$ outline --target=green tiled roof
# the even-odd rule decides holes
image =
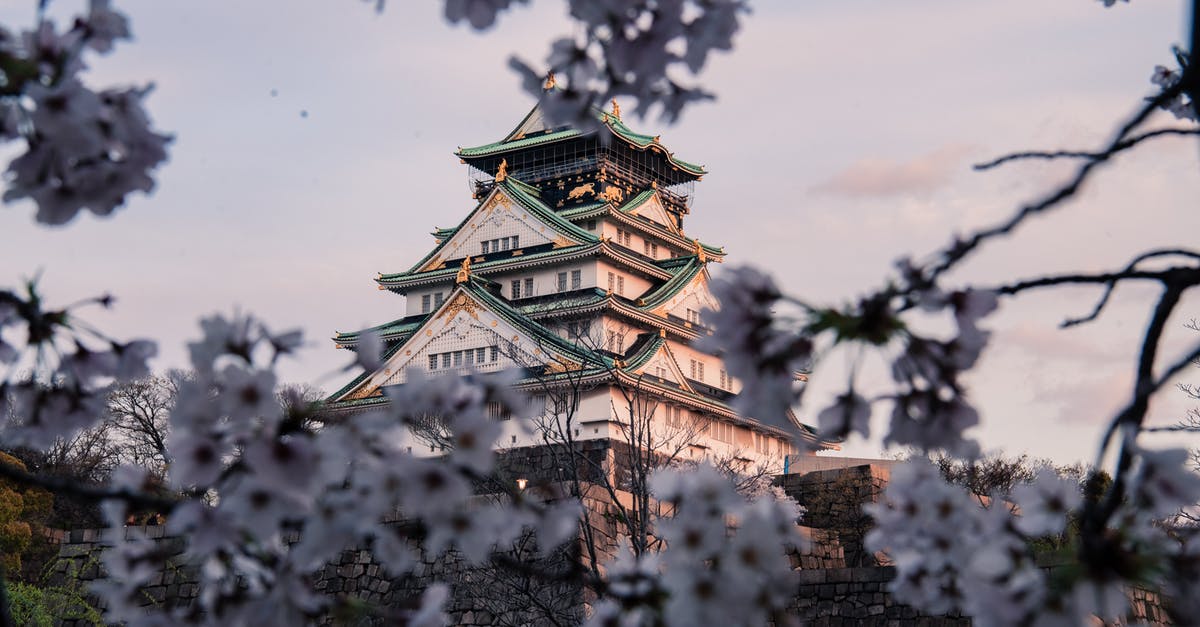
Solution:
[[[540,200],[537,188],[516,180],[511,177],[506,177],[499,185],[524,207],[562,233],[584,242],[590,243],[599,241],[598,237],[592,233],[577,226],[559,215],[555,211]]]
[[[653,188],[648,188],[630,199],[629,201],[619,207],[619,210],[624,213],[630,213],[639,207],[651,198],[657,191]]]
[[[643,297],[640,307],[644,309],[652,309],[667,301],[692,282],[695,276],[703,270],[705,264],[700,262],[695,255],[676,259],[685,259],[688,263],[678,266],[676,274],[657,289]]]
[[[502,190],[519,204],[563,235],[588,243],[594,243],[599,241],[597,236],[579,227],[560,216],[538,198],[538,189],[510,177],[506,178],[497,184],[497,190],[491,193],[498,193]],[[421,273],[420,269],[433,260],[451,239],[448,235],[434,249],[405,272],[380,275],[379,280],[394,279]],[[451,235],[463,227],[488,199],[486,198],[478,203],[473,211],[457,226],[452,229],[440,229],[434,234],[445,232]],[[447,267],[447,271],[457,271]]]
[[[591,244],[585,244],[538,252],[516,257],[508,257],[476,263],[471,266],[473,272],[507,264],[516,261],[524,261],[540,259],[586,250],[599,247],[599,242]],[[424,272],[416,272],[412,271],[381,275],[375,280],[384,285],[388,282],[396,282],[416,277],[425,278],[433,278],[455,275],[459,269],[459,266],[448,267]]]
[[[572,219],[578,216],[602,209],[609,203],[605,202],[594,202],[568,208],[557,212],[561,216],[566,219]]]
[[[555,310],[582,307],[598,304],[608,298],[607,292],[598,288],[591,289],[556,298],[538,299],[532,299],[532,302],[519,301],[515,304],[524,315],[533,315],[550,312]]]
[[[455,154],[461,158],[469,158],[484,157],[563,140],[584,135],[582,131],[572,128],[548,132],[511,140],[503,140],[479,146],[459,149]],[[706,173],[702,166],[678,159],[673,154],[660,144],[655,136],[636,133],[615,115],[594,108],[593,113],[613,134],[640,149],[646,149],[653,145],[658,146],[671,164],[696,176],[700,176]]]
[[[347,344],[356,343],[364,332],[368,331],[375,332],[382,340],[390,342],[411,334],[421,325],[428,316],[428,313],[414,316],[410,316],[358,331],[343,333],[337,333],[332,340],[340,344]]]
[[[482,302],[493,312],[514,326],[566,355],[579,360],[581,364],[593,364],[603,366],[611,366],[613,362],[610,358],[569,341],[530,318],[522,312],[510,306],[506,300],[493,294],[479,283],[475,276],[469,281],[460,285],[462,289],[476,299]]]

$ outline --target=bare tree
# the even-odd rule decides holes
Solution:
[[[167,448],[166,441],[169,430],[169,414],[175,403],[180,385],[189,375],[184,372],[175,370],[163,375],[155,375],[113,387],[108,398],[106,423],[111,428],[113,436],[120,444],[124,460],[147,469],[159,476],[163,475],[171,460]]]

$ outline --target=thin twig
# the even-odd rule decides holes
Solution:
[[[1179,136],[1200,135],[1200,128],[1165,128],[1146,132],[1132,136],[1114,145],[1110,150],[1102,152],[1074,151],[1061,150],[1057,151],[1025,151],[1008,154],[986,162],[973,165],[973,169],[979,171],[985,171],[1013,161],[1028,160],[1083,159],[1095,160],[1103,159],[1132,148],[1149,139],[1162,136]]]
[[[1096,159],[1090,159],[1080,166],[1073,177],[1062,187],[1036,201],[1022,207],[1007,220],[992,227],[977,231],[964,239],[958,239],[949,246],[938,253],[942,260],[931,267],[925,277],[929,283],[935,282],[937,278],[955,266],[986,241],[1009,234],[1030,217],[1048,210],[1076,194],[1095,168],[1111,159],[1117,147],[1126,140],[1130,133],[1157,109],[1181,93],[1183,81],[1181,80],[1145,103],[1117,132],[1104,150],[1098,151]]]

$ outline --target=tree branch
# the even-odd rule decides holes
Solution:
[[[986,162],[973,165],[973,169],[979,171],[985,171],[1013,161],[1033,160],[1078,159],[1098,160],[1107,158],[1136,146],[1146,140],[1164,136],[1191,136],[1200,135],[1200,128],[1165,128],[1146,132],[1132,136],[1113,145],[1109,150],[1101,152],[1073,151],[1062,150],[1058,151],[1025,151],[1008,154]]]

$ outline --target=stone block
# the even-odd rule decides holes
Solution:
[[[823,569],[813,569],[809,570],[803,570],[799,571],[798,578],[801,585],[822,584],[826,582],[826,575],[827,571]]]

